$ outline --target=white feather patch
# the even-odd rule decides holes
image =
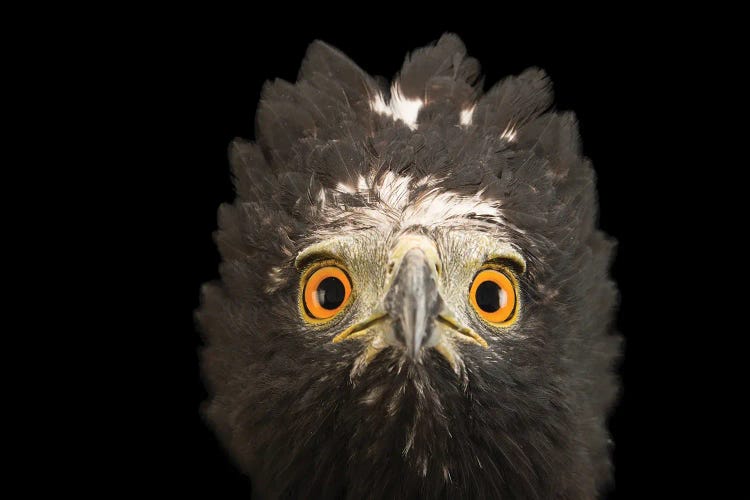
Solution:
[[[355,188],[341,182],[339,182],[336,187],[336,190],[343,193],[349,194],[353,194],[356,192]]]
[[[369,188],[367,181],[364,176],[360,175],[358,178],[358,182],[357,191],[362,192],[367,191]]]
[[[516,138],[517,134],[516,130],[515,125],[512,125],[509,123],[501,135],[501,138],[506,140],[510,142],[513,142]]]
[[[389,116],[395,121],[403,121],[411,130],[417,130],[417,119],[419,111],[424,104],[421,99],[409,99],[403,96],[400,90],[398,83],[393,83],[391,90],[391,97],[390,102],[386,104],[383,96],[379,92],[370,102],[370,108],[378,114]]]
[[[472,196],[460,194],[437,187],[439,179],[429,176],[417,179],[407,175],[399,175],[389,171],[375,180],[374,174],[367,177],[360,176],[356,186],[339,183],[332,194],[335,200],[335,192],[366,196],[370,202],[365,206],[359,207],[328,205],[328,216],[333,219],[338,219],[342,209],[351,214],[360,222],[364,221],[385,230],[394,226],[406,227],[417,225],[432,227],[440,225],[451,219],[463,218],[471,214],[499,221],[503,220],[502,213],[499,202],[483,200],[483,190]],[[419,198],[412,199],[412,191],[419,188]]]
[[[409,186],[412,179],[410,176],[398,176],[389,170],[383,177],[374,187],[376,193],[382,203],[395,210],[402,210],[409,202]]]
[[[465,109],[460,112],[460,125],[467,126],[471,125],[474,111],[475,111],[476,105],[474,105],[469,108]]]

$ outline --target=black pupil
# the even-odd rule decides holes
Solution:
[[[332,277],[328,277],[321,281],[316,291],[319,304],[326,309],[332,310],[338,308],[343,302],[345,294],[345,288],[343,283],[338,278]]]
[[[500,288],[499,285],[492,281],[485,281],[476,288],[476,304],[484,311],[490,313],[495,312],[500,309],[503,305],[501,302],[504,297],[505,291]]]

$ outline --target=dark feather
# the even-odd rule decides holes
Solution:
[[[403,97],[424,101],[414,128],[372,110],[375,97],[391,98],[387,86],[368,75],[339,51],[319,41],[310,46],[295,84],[276,80],[264,87],[257,114],[256,144],[237,139],[229,150],[238,199],[220,208],[216,241],[222,256],[221,281],[206,285],[197,317],[207,343],[201,360],[211,398],[205,412],[227,448],[253,480],[254,494],[265,497],[360,498],[595,498],[611,477],[606,419],[618,389],[611,367],[619,351],[619,338],[610,331],[617,292],[607,273],[615,243],[598,230],[595,176],[590,162],[582,157],[575,116],[553,111],[551,84],[543,71],[535,68],[505,79],[482,96],[478,65],[455,35],[444,35],[436,44],[414,51],[406,60],[397,81]],[[507,354],[497,364],[489,364],[479,347],[465,347],[466,385],[456,383],[453,371],[432,352],[422,365],[401,366],[399,354],[388,348],[377,356],[356,384],[348,375],[359,348],[355,343],[325,343],[297,314],[300,273],[293,265],[294,256],[322,229],[336,235],[346,223],[351,232],[372,222],[341,207],[365,207],[386,211],[397,233],[401,212],[377,206],[378,197],[367,189],[356,191],[358,183],[380,182],[394,175],[409,176],[410,201],[436,189],[500,203],[503,218],[482,220],[505,234],[528,260],[521,285],[526,333],[523,343],[497,336],[492,345]],[[460,123],[460,112],[476,105],[470,124]],[[371,261],[384,268],[387,258],[375,252]],[[438,183],[434,187],[416,184],[427,176]],[[466,214],[466,221],[480,220],[475,214]]]
[[[445,34],[434,45],[419,49],[407,56],[397,80],[401,91],[408,98],[417,98],[428,104],[450,102],[457,109],[471,105],[481,89],[480,68],[477,60],[466,56],[465,46],[455,34]]]
[[[480,99],[474,112],[473,121],[475,126],[486,132],[494,131],[501,133],[507,128],[514,127],[519,128],[544,112],[551,106],[553,98],[550,81],[545,72],[537,68],[530,68],[518,76],[509,76],[494,86]]]

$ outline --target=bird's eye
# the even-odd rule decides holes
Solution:
[[[514,319],[517,299],[514,284],[506,274],[494,269],[486,269],[479,272],[474,279],[470,291],[470,302],[478,314],[486,321],[496,325],[506,325]]]
[[[320,320],[332,318],[347,304],[351,291],[351,283],[346,273],[337,266],[325,266],[314,271],[306,280],[303,290],[303,297],[304,311],[312,320]]]

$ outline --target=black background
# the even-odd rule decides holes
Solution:
[[[156,436],[144,444],[145,461],[135,471],[154,465],[151,487],[167,493],[211,494],[217,498],[246,498],[251,485],[232,465],[198,411],[207,396],[200,377],[198,354],[201,342],[191,315],[198,305],[200,284],[218,278],[218,254],[212,241],[218,205],[233,199],[227,155],[228,143],[235,137],[253,138],[254,113],[263,81],[279,77],[293,82],[308,43],[317,37],[341,49],[370,74],[392,77],[400,67],[406,52],[435,40],[446,30],[457,33],[482,65],[487,87],[530,66],[541,66],[553,79],[558,109],[573,110],[578,116],[585,155],[592,159],[598,176],[601,227],[620,242],[612,270],[622,296],[616,324],[626,339],[624,361],[618,367],[622,382],[621,397],[609,422],[615,445],[615,489],[607,498],[633,498],[647,485],[652,493],[669,492],[679,477],[669,466],[673,459],[669,446],[673,420],[662,412],[675,398],[661,376],[672,332],[654,333],[657,324],[644,321],[644,313],[656,300],[643,295],[643,268],[659,259],[659,243],[669,235],[650,236],[653,227],[670,228],[665,222],[672,212],[664,195],[665,182],[677,166],[657,161],[654,150],[668,147],[670,138],[664,132],[668,81],[688,75],[676,56],[680,48],[669,41],[656,43],[648,24],[600,25],[595,29],[585,21],[546,28],[489,21],[485,26],[458,22],[362,25],[351,23],[332,23],[328,28],[309,23],[306,28],[267,26],[259,19],[235,19],[228,11],[215,23],[193,15],[189,21],[175,20],[176,26],[155,45],[138,84],[149,89],[149,126],[157,130],[153,149],[144,182],[167,180],[167,185],[157,184],[157,202],[162,209],[152,220],[159,236],[152,253],[164,272],[153,283],[168,283],[168,289],[156,290],[170,306],[167,323],[156,332],[158,346],[165,346],[166,356],[155,356],[161,377],[152,385],[157,394],[149,425]]]

